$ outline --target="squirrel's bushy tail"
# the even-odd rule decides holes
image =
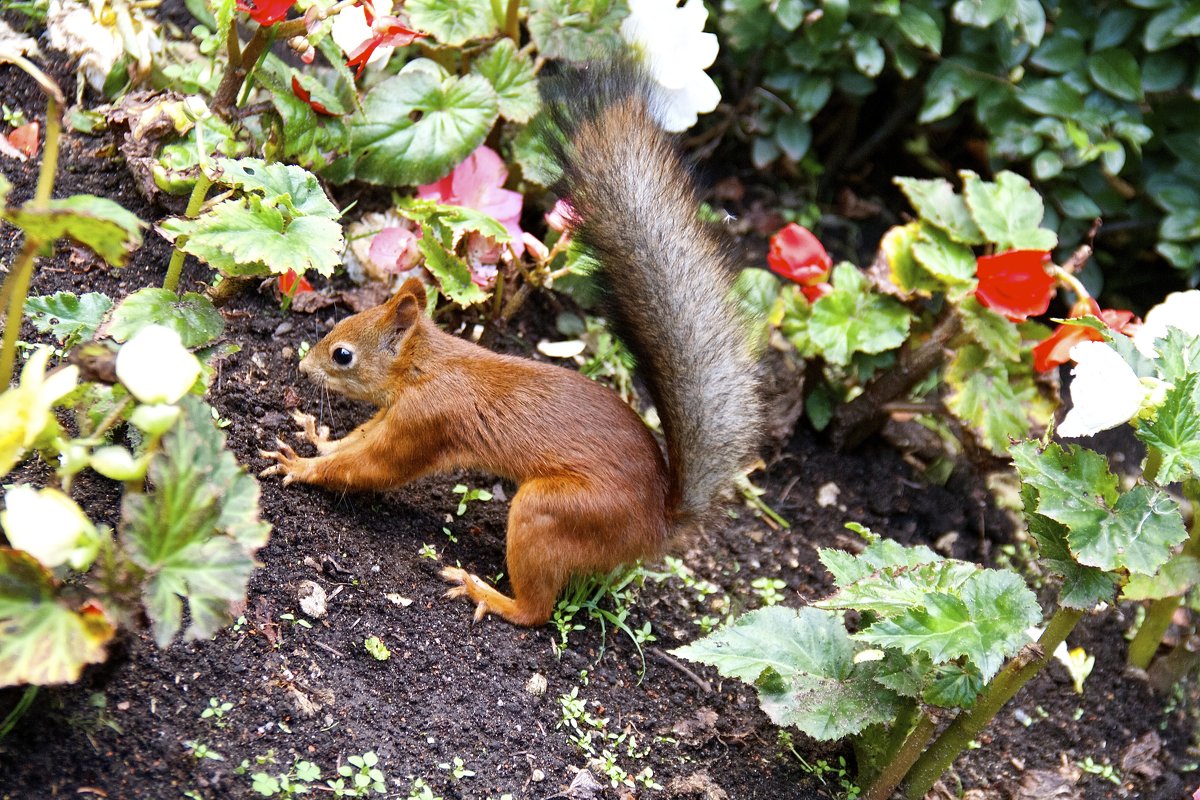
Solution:
[[[698,218],[699,200],[692,174],[682,160],[673,137],[663,131],[654,118],[655,88],[640,70],[626,61],[568,69],[542,84],[548,122],[544,134],[563,171],[561,193],[570,200],[579,218],[574,234],[592,253],[604,269],[616,330],[637,360],[639,371],[649,388],[665,430],[672,481],[670,507],[682,521],[704,517],[718,494],[757,452],[761,413],[755,367],[740,314],[729,299],[735,270],[732,257],[714,230]]]

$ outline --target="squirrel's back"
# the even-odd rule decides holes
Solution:
[[[705,516],[715,497],[756,454],[761,413],[756,374],[743,322],[730,297],[735,267],[729,251],[712,227],[698,219],[699,198],[691,172],[683,162],[675,142],[654,120],[655,88],[648,78],[626,60],[615,63],[574,68],[548,81],[544,93],[549,119],[547,138],[563,170],[561,191],[571,202],[579,219],[575,234],[602,266],[611,300],[609,312],[623,341],[634,355],[656,405],[666,438],[672,483],[669,504],[684,519]]]

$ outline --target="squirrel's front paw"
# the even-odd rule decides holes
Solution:
[[[296,410],[292,415],[294,420],[302,429],[299,433],[304,439],[314,445],[321,454],[326,454],[335,447],[335,441],[330,438],[330,431],[328,426],[322,425],[318,426],[316,419],[313,415]]]
[[[298,456],[290,446],[278,438],[275,443],[279,449],[275,451],[259,450],[259,456],[277,462],[260,471],[259,477],[282,475],[284,486],[288,485],[297,480],[302,478],[305,463],[310,460]]]

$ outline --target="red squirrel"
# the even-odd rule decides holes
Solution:
[[[495,353],[442,331],[424,313],[427,298],[420,281],[410,278],[387,303],[343,320],[303,358],[301,371],[334,391],[375,405],[379,412],[341,440],[332,440],[308,415],[296,415],[319,456],[299,458],[287,444],[261,455],[277,462],[261,473],[342,490],[384,490],[423,476],[460,469],[477,469],[519,482],[507,519],[507,570],[512,597],[456,566],[444,569],[441,576],[455,585],[446,595],[471,599],[477,621],[491,612],[518,626],[546,623],[562,589],[573,574],[606,572],[620,564],[657,556],[672,536],[701,524],[733,477],[755,455],[760,412],[754,364],[739,314],[729,297],[734,263],[718,236],[698,218],[699,196],[675,143],[654,121],[655,85],[628,63],[585,67],[550,80],[543,99],[551,122],[545,139],[564,172],[559,192],[569,198],[577,217],[574,234],[602,266],[614,328],[633,353],[662,421],[668,458],[637,414],[609,389],[571,370],[537,361]]]

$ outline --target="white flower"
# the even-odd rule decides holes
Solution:
[[[201,365],[194,355],[184,348],[179,334],[171,328],[159,325],[148,325],[140,330],[120,348],[116,360],[116,372],[119,379],[140,402],[153,404],[177,402],[194,384],[201,372]]]
[[[50,0],[47,12],[46,25],[51,46],[80,59],[76,68],[93,88],[102,90],[107,77],[124,53],[132,58],[131,70],[139,77],[149,73],[154,55],[162,50],[163,44],[155,23],[140,10],[123,3],[117,8],[102,0],[81,3],[76,0]]]
[[[54,568],[70,560],[77,569],[86,568],[94,558],[98,542],[95,527],[74,501],[57,489],[48,488],[39,491],[29,485],[18,485],[7,491],[5,498],[6,510],[0,513],[0,522],[12,547],[27,552],[48,568]]]
[[[1155,340],[1165,338],[1169,328],[1177,328],[1191,336],[1200,336],[1200,290],[1191,290],[1172,293],[1147,313],[1144,323],[1133,335],[1133,341],[1138,350],[1148,357],[1153,358],[1157,354],[1154,345]]]
[[[330,35],[347,56],[351,55],[359,46],[377,34],[367,22],[366,11],[361,5],[354,5],[341,11],[334,16]],[[379,45],[368,59],[367,64],[386,64],[395,48],[387,45]],[[390,12],[385,10],[385,14]]]
[[[716,35],[703,31],[708,13],[702,0],[689,0],[681,7],[673,0],[629,0],[630,13],[622,22],[620,29],[621,37],[638,52],[649,75],[661,88],[655,113],[665,130],[675,132],[686,130],[696,123],[698,113],[714,111],[720,99],[720,91],[704,70],[715,61],[719,46]]]
[[[1076,364],[1072,371],[1070,390],[1073,405],[1058,430],[1059,435],[1068,438],[1093,435],[1100,431],[1116,427],[1130,420],[1139,410],[1150,393],[1150,389],[1140,381],[1132,369],[1114,349],[1104,342],[1088,341],[1075,345],[1069,353]]]
[[[22,370],[19,385],[0,394],[0,475],[6,474],[30,448],[34,447],[47,431],[52,434],[58,430],[51,409],[55,402],[76,388],[80,369],[73,365],[61,368],[47,376],[45,370],[52,352],[50,348],[43,347],[37,349],[29,358]]]

